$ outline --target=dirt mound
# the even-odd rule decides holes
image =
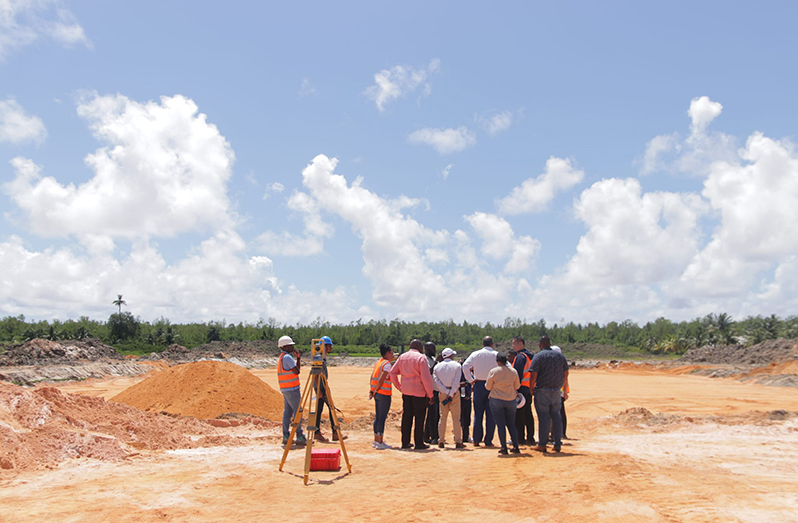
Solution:
[[[707,346],[689,350],[681,357],[680,361],[695,363],[702,363],[764,366],[772,362],[780,363],[792,359],[798,359],[798,343],[793,339],[785,339],[781,338],[776,340],[769,340],[750,347],[740,345],[714,346]]]
[[[789,360],[781,363],[773,362],[766,366],[757,368],[743,374],[745,377],[761,375],[798,375],[798,360]]]
[[[173,366],[154,375],[113,397],[112,401],[120,402],[146,411],[163,412],[183,416],[191,416],[203,419],[214,418],[231,412],[250,414],[277,421],[282,419],[283,399],[280,393],[245,369],[233,363],[214,361],[201,361]]]
[[[655,366],[647,362],[619,361],[613,360],[605,364],[600,364],[595,367],[602,368],[631,371],[651,371],[655,369]]]
[[[150,354],[150,359],[170,359],[176,361],[197,361],[209,358],[219,358],[223,359],[234,358],[260,358],[279,355],[280,351],[274,341],[268,340],[256,340],[254,341],[216,341],[189,349],[183,346],[175,344],[169,346],[163,352]]]
[[[61,461],[72,458],[87,457],[113,461],[123,459],[135,453],[137,449],[167,449],[203,447],[203,440],[195,441],[186,434],[206,436],[216,434],[216,429],[197,420],[176,418],[144,412],[120,403],[108,402],[101,398],[65,393],[51,387],[29,390],[18,386],[0,384],[0,469],[17,470],[52,466]]]
[[[791,419],[796,417],[796,413],[781,409],[770,411],[757,411],[712,415],[687,416],[661,413],[653,413],[644,407],[632,407],[612,416],[598,420],[599,425],[606,424],[619,425],[631,428],[642,428],[656,432],[676,430],[681,427],[694,424],[711,424],[731,426],[750,425],[768,425],[773,423]]]
[[[679,416],[660,413],[655,414],[643,407],[632,407],[612,417],[613,422],[623,425],[641,425],[654,426],[669,425],[677,422],[681,420]]]
[[[0,356],[0,366],[46,365],[61,363],[69,363],[83,361],[95,361],[109,359],[124,359],[114,348],[104,344],[100,340],[93,338],[87,338],[83,340],[69,340],[53,341],[42,339],[34,339],[22,344],[10,346]]]

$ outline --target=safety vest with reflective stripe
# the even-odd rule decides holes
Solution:
[[[293,372],[293,369],[289,370],[284,370],[283,365],[284,356],[288,354],[285,352],[281,352],[278,361],[277,369],[278,373],[278,378],[280,389],[288,389],[297,388],[300,386],[299,375]]]
[[[523,353],[526,359],[526,362],[524,366],[522,379],[521,380],[521,386],[530,387],[531,383],[531,373],[532,359],[529,354]]]
[[[375,393],[390,396],[392,395],[392,386],[390,380],[386,378],[382,383],[379,389],[376,389],[379,379],[383,372],[384,366],[390,362],[384,358],[376,362],[370,381],[371,385],[371,390],[375,391]]]

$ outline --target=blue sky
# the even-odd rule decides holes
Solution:
[[[507,317],[579,322],[694,318],[712,312],[791,315],[798,295],[798,205],[798,157],[793,147],[798,103],[794,94],[795,5],[774,3],[505,2],[306,3],[274,6],[258,3],[0,1],[0,314],[35,318],[106,317],[118,293],[142,319],[255,321],[272,317],[286,323],[367,319],[502,321]]]

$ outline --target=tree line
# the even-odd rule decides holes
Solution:
[[[273,318],[252,323],[228,323],[224,320],[199,323],[175,324],[163,317],[151,322],[121,311],[121,295],[115,304],[120,311],[110,315],[107,321],[99,321],[83,316],[76,320],[27,321],[23,315],[6,317],[0,320],[0,343],[19,343],[36,338],[80,340],[89,337],[97,338],[107,344],[141,352],[157,352],[174,343],[191,348],[213,341],[277,340],[281,335],[290,335],[299,346],[308,345],[312,339],[329,334],[337,345],[349,348],[366,347],[374,348],[381,343],[397,346],[408,343],[413,337],[440,345],[471,349],[479,347],[484,336],[492,336],[496,341],[507,340],[519,334],[532,342],[545,333],[556,343],[565,344],[581,343],[605,344],[623,348],[633,348],[650,353],[682,353],[691,348],[707,345],[738,344],[752,345],[769,339],[798,337],[798,317],[752,316],[736,321],[726,313],[712,314],[689,321],[675,322],[662,317],[641,326],[631,320],[605,323],[547,323],[544,319],[530,323],[519,318],[508,318],[501,324],[446,321],[434,322],[409,322],[396,319],[390,321],[384,320],[354,321],[347,324],[332,324],[319,318],[308,324],[289,325],[279,323]]]

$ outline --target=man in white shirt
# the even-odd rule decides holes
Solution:
[[[483,338],[483,348],[473,353],[467,358],[462,367],[463,373],[467,381],[472,384],[472,391],[474,411],[473,440],[474,446],[478,447],[480,443],[484,443],[485,447],[494,447],[492,440],[495,429],[495,424],[488,402],[489,391],[485,389],[485,382],[491,369],[496,366],[496,352],[493,347],[494,343],[492,337],[487,336]],[[485,424],[484,433],[482,424],[483,414],[485,418]]]
[[[440,418],[438,426],[438,448],[445,448],[445,436],[448,416],[451,414],[453,426],[453,431],[456,448],[465,448],[462,436],[462,428],[460,424],[460,397],[459,390],[461,371],[461,365],[452,359],[456,352],[449,348],[445,348],[441,354],[444,360],[433,367],[433,383],[440,400]]]

